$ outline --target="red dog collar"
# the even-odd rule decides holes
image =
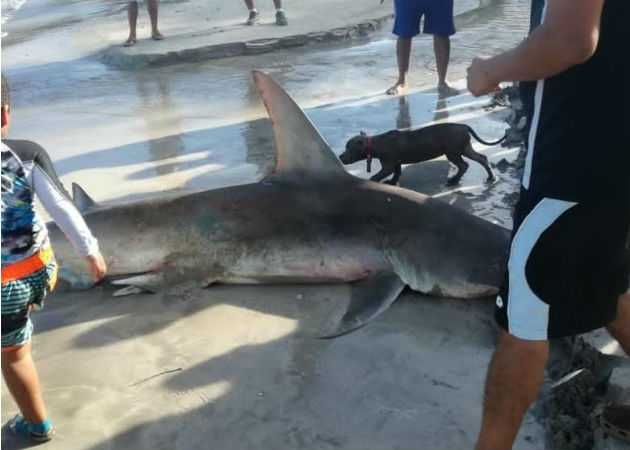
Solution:
[[[370,136],[366,136],[366,154],[367,172],[369,173],[371,172],[372,152],[372,137]]]

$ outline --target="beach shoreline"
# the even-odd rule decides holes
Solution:
[[[35,314],[34,353],[57,438],[39,447],[99,450],[161,448],[195,449],[209,446],[227,450],[253,449],[472,448],[480,420],[484,378],[494,347],[493,299],[471,300],[439,299],[407,291],[382,315],[362,329],[336,340],[315,340],[320,325],[349,295],[348,285],[218,286],[202,289],[194,283],[183,283],[154,295],[146,294],[114,298],[112,288],[100,286],[87,292],[53,292],[43,310]],[[9,23],[9,45],[3,45],[3,68],[14,87],[11,137],[35,140],[49,151],[64,184],[79,183],[98,203],[115,204],[246,183],[255,183],[271,171],[275,162],[273,137],[267,116],[251,83],[252,67],[270,73],[295,99],[338,155],[349,138],[361,131],[371,134],[447,121],[470,124],[481,137],[492,141],[512,129],[509,145],[486,147],[474,142],[475,149],[488,157],[500,180],[488,186],[484,169],[473,163],[457,188],[446,187],[446,180],[456,169],[443,159],[405,167],[401,186],[420,191],[506,228],[511,228],[511,210],[517,196],[522,165],[522,119],[514,89],[507,99],[474,98],[466,92],[444,100],[437,93],[431,38],[415,39],[409,96],[392,97],[382,94],[396,77],[395,40],[384,26],[361,38],[209,61],[121,70],[104,63],[99,55],[108,46],[120,46],[126,36],[125,3],[61,2],[58,9],[43,8],[35,21],[37,7],[51,0],[29,0]],[[605,332],[593,332],[578,339],[556,341],[546,389],[569,372],[584,369],[574,392],[587,392],[597,408],[623,394],[623,375],[630,365]],[[572,383],[558,390],[547,389],[527,416],[514,448],[528,450],[589,443],[597,450],[619,450],[626,447],[604,436],[594,420],[597,410],[570,410]],[[455,86],[465,90],[465,69],[474,55],[515,45],[527,32],[528,17],[520,0],[504,0],[465,18],[453,40],[449,76]],[[167,40],[178,33],[175,20],[169,26],[168,9],[185,7],[189,2],[164,2],[163,15]],[[15,404],[2,384],[2,423],[15,414]],[[5,450],[22,447],[4,427],[1,441]],[[353,176],[370,177],[363,162],[346,167]],[[244,21],[244,5],[234,2],[234,20]],[[576,423],[550,420],[552,415],[575,415]],[[147,38],[146,11],[141,10],[141,35]],[[261,10],[270,18],[271,2],[258,1]],[[608,378],[612,380],[608,392],[593,390]],[[285,2],[290,22],[298,3]]]

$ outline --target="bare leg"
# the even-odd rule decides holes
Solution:
[[[161,40],[165,37],[159,32],[158,27],[158,0],[148,0],[147,7],[150,19],[152,30],[151,37],[155,40]]]
[[[526,411],[538,394],[543,381],[544,373],[549,350],[548,341],[530,341],[517,338],[502,330],[499,338],[499,342],[489,368],[486,385],[483,416],[481,430],[475,448],[477,450],[502,450],[511,449]]]
[[[625,352],[630,356],[630,293],[626,292],[619,297],[617,307],[617,314],[615,319],[609,324],[606,326],[609,332],[619,343]]]
[[[447,95],[455,95],[459,93],[459,91],[449,86],[446,81],[446,77],[450,55],[450,39],[447,35],[446,37],[434,35],[434,50],[438,75],[438,89],[440,93]]]
[[[46,418],[46,411],[42,395],[38,376],[34,362],[31,353],[31,345],[30,342],[16,350],[2,353],[1,367],[3,376],[6,384],[24,417],[28,422],[38,424],[43,422]]]
[[[254,25],[258,23],[260,19],[259,17],[259,13],[256,11],[255,6],[254,0],[244,0],[247,7],[249,11],[248,17],[245,23],[245,24],[250,26]]]
[[[385,93],[389,95],[394,95],[406,92],[408,88],[408,75],[411,52],[412,44],[412,38],[406,38],[398,37],[396,46],[399,75],[398,79],[395,85],[389,88]]]
[[[130,33],[129,31],[129,36],[127,40],[124,44],[124,46],[133,46],[136,42],[136,28],[138,13],[138,6],[137,2],[129,1],[128,4],[128,18]]]
[[[284,26],[288,25],[288,22],[283,10],[282,9],[282,4],[281,0],[274,0],[274,4],[276,9],[276,24],[280,26]]]
[[[626,292],[618,297],[617,312],[615,319],[607,325],[608,331],[619,343],[627,355],[630,356],[630,293]],[[607,432],[620,439],[627,440],[630,432],[628,428],[628,415],[630,412],[630,405],[626,404],[614,404],[606,407],[602,413],[600,420],[604,428]]]

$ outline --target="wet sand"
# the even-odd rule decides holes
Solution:
[[[348,298],[346,285],[313,286],[217,287],[201,290],[184,284],[161,294],[111,298],[112,291],[99,289],[82,293],[56,293],[49,298],[47,308],[35,316],[35,355],[43,380],[45,396],[59,432],[55,441],[41,448],[105,449],[110,448],[204,448],[211,442],[213,448],[231,449],[252,448],[463,448],[472,446],[480,418],[484,374],[495,342],[491,299],[468,301],[430,298],[408,291],[386,313],[361,330],[336,340],[324,341],[314,338],[326,317]],[[506,109],[499,108],[480,114],[476,111],[488,100],[475,100],[464,94],[443,104],[430,89],[408,97],[346,102],[309,110],[309,115],[337,149],[352,126],[346,123],[353,110],[368,133],[384,125],[374,117],[387,111],[392,120],[426,122],[448,118],[469,123],[484,137],[500,137],[505,127]],[[430,193],[509,227],[509,206],[503,202],[503,216],[486,192],[513,189],[514,180],[508,177],[493,186],[484,185],[485,172],[471,164],[460,194],[444,188],[451,167],[443,160],[425,166],[408,166],[403,175],[403,184]],[[267,121],[257,119],[235,128],[234,133],[249,133],[253,151],[245,153],[247,164],[255,167],[251,177],[272,167],[273,157],[260,149],[272,148]],[[544,427],[529,415],[516,448],[533,449],[543,447]],[[494,162],[504,158],[515,159],[519,148],[479,147]],[[73,164],[99,164],[98,154],[77,157]],[[3,394],[3,421],[13,411],[11,400]],[[364,165],[358,164],[348,169],[359,176],[366,176]],[[61,159],[58,164],[62,174],[69,163]],[[211,142],[211,131],[197,139]],[[215,184],[230,182],[222,176]],[[212,185],[212,175],[203,182]],[[152,170],[145,177],[156,178]],[[129,199],[123,195],[111,201]],[[104,180],[107,170],[100,168]]]
[[[324,341],[313,338],[325,317],[347,299],[347,286],[217,286],[203,290],[184,284],[158,294],[113,298],[107,289],[51,295],[44,310],[35,315],[34,353],[43,382],[44,395],[59,436],[42,449],[178,448],[265,449],[392,448],[472,448],[480,421],[483,381],[495,341],[491,299],[474,301],[429,298],[407,291],[391,308],[366,327],[340,339]],[[249,81],[249,69],[259,68],[273,75],[300,103],[337,154],[348,138],[362,130],[373,135],[394,128],[416,127],[436,121],[456,121],[471,124],[482,138],[493,139],[503,135],[509,111],[503,108],[486,109],[489,99],[475,99],[466,94],[442,101],[437,96],[430,38],[414,41],[411,95],[393,98],[381,95],[395,77],[394,42],[386,29],[354,42],[209,62],[126,72],[116,71],[79,45],[52,58],[45,52],[71,35],[75,44],[87,22],[44,29],[35,24],[3,49],[3,66],[14,87],[14,124],[11,137],[37,140],[50,151],[64,183],[79,182],[98,201],[110,203],[257,181],[274,165],[273,144],[267,117]],[[483,169],[473,162],[457,190],[446,189],[445,180],[455,169],[444,160],[405,168],[401,185],[430,194],[507,228],[511,227],[510,210],[518,184],[518,148],[474,146],[499,167],[500,182],[487,186]],[[526,35],[527,15],[521,1],[513,0],[467,16],[453,42],[451,77],[462,88],[466,65],[474,54],[509,47]],[[532,408],[518,437],[516,449],[545,449],[547,422],[538,408]],[[2,422],[12,416],[16,407],[2,385]],[[597,334],[597,347],[613,353],[620,352],[606,335]],[[3,448],[24,448],[3,431]],[[364,164],[347,168],[358,176],[367,177]],[[600,438],[593,448],[616,448]]]

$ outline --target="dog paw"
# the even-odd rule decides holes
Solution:
[[[496,177],[489,177],[486,179],[486,183],[490,184],[494,184],[498,182],[499,180],[499,178],[495,176]]]

